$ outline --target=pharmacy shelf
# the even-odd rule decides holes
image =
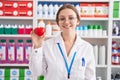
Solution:
[[[113,18],[113,21],[120,21],[120,18]]]
[[[90,38],[88,39],[92,38],[95,39],[93,38],[102,39],[108,39],[108,36],[106,36],[96,37],[92,36],[94,37],[85,36],[81,36],[81,38]]]
[[[109,0],[45,0],[44,1],[48,1],[53,2],[51,1],[56,2],[109,2]],[[39,1],[43,1],[43,0],[37,0]]]
[[[112,36],[112,39],[120,39],[120,36]]]
[[[120,68],[120,65],[113,65],[110,67],[115,68]]]
[[[107,68],[109,66],[105,65],[96,65],[97,68]]]
[[[11,0],[14,1],[34,1],[32,0]]]
[[[106,18],[99,18],[95,17],[97,18],[93,17],[90,17],[86,18],[81,18],[81,20],[89,20],[94,21],[92,20],[103,21],[108,21],[110,19]],[[37,16],[37,19],[50,20],[55,20],[55,18],[44,18]]]
[[[16,17],[4,16],[0,16],[0,19],[21,19],[19,20],[23,19],[28,20],[32,20],[34,18],[32,17],[19,17],[21,16],[17,17],[16,15]]]
[[[17,35],[9,35],[11,34],[7,35],[3,34],[4,35],[0,35],[0,37],[31,37],[31,35],[24,35],[26,34],[21,35],[15,34]]]
[[[22,63],[23,64],[0,64],[0,67],[6,67],[4,66],[9,67],[13,67],[11,66],[18,67],[28,67],[30,65],[26,64]]]
[[[120,66],[112,65],[111,64],[111,43],[112,39],[120,39],[118,35],[117,37],[115,36],[110,36],[113,34],[110,34],[112,30],[111,31],[112,25],[111,21],[114,20],[120,20],[120,18],[116,18],[112,19],[111,15],[112,16],[111,12],[112,14],[111,10],[112,12],[112,6],[110,5],[113,5],[113,0],[13,0],[11,1],[33,1],[34,5],[33,13],[33,17],[22,17],[18,16],[14,17],[6,16],[8,17],[4,16],[0,16],[0,20],[3,21],[0,23],[4,23],[2,24],[9,22],[10,24],[13,23],[13,24],[15,23],[19,24],[20,23],[27,24],[25,23],[33,24],[33,26],[36,26],[37,24],[36,20],[37,21],[38,19],[49,20],[55,20],[55,18],[43,18],[39,17],[36,13],[37,11],[36,7],[37,9],[37,3],[38,1],[59,2],[92,2],[90,3],[95,2],[103,2],[103,3],[105,2],[106,3],[107,1],[110,7],[109,8],[109,18],[97,18],[93,17],[85,18],[81,18],[82,22],[80,23],[84,22],[84,24],[87,24],[87,22],[92,24],[96,23],[97,24],[104,24],[102,25],[106,27],[105,30],[107,30],[108,34],[108,36],[96,37],[82,36],[81,38],[88,40],[89,40],[94,43],[97,42],[95,43],[101,44],[101,43],[106,45],[108,48],[106,55],[107,54],[106,64],[107,63],[106,65],[96,65],[96,68],[99,69],[104,68],[105,70],[105,75],[103,71],[102,73],[103,70],[101,70],[99,71],[100,75],[104,75],[108,77],[103,77],[103,80],[112,80],[110,79],[111,77],[111,72],[112,68],[119,68]],[[7,64],[0,64],[0,67],[6,67],[4,66],[11,67],[27,67],[30,65],[26,64],[11,64],[5,63]],[[16,34],[18,35],[0,35],[0,38],[7,37],[5,38],[9,37],[18,38],[18,37],[23,38],[23,39],[27,37],[28,38],[32,37],[29,35],[23,34],[25,35],[20,35]],[[56,36],[46,36],[46,38],[51,38]],[[115,1],[120,1],[120,0],[114,0]],[[36,80],[38,79],[33,79]]]
[[[120,0],[112,0],[115,1],[120,1]]]

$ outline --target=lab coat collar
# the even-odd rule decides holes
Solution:
[[[56,36],[55,41],[55,43],[63,43],[64,41],[63,42],[63,38],[61,34],[61,33],[57,35],[59,36]],[[79,45],[81,42],[81,37],[76,34],[77,36],[75,43],[75,45]]]

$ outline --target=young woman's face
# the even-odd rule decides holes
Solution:
[[[75,29],[78,24],[79,24],[76,13],[71,9],[66,9],[62,10],[59,14],[58,19],[59,21],[58,22],[59,26],[62,31],[63,32],[67,33],[72,32],[74,31],[75,33]]]

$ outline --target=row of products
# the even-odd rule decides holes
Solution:
[[[115,36],[120,36],[120,22],[119,21],[115,21],[113,24],[112,35]]]
[[[94,37],[92,36],[97,37],[107,36],[107,31],[105,30],[103,30],[103,26],[101,25],[89,25],[85,26],[87,25],[80,26],[82,25],[76,27],[76,31],[79,36],[91,36]],[[43,20],[39,20],[38,22],[38,26],[36,27],[42,27],[46,28],[46,34],[47,36],[56,35],[60,32],[60,29],[56,22],[52,22],[48,21],[46,24]]]
[[[119,18],[120,16],[119,17],[120,11],[120,7],[119,9],[120,5],[120,1],[114,1],[113,6],[113,18]]]
[[[120,43],[118,39],[118,41],[116,40],[117,41],[113,40],[112,43],[112,64],[115,65],[119,65],[120,63]]]
[[[115,75],[111,74],[111,80],[120,80],[120,72],[117,72]]]
[[[0,68],[0,80],[34,80],[32,78],[32,74],[30,70],[26,68]]]
[[[56,22],[52,22],[48,21],[46,24],[43,20],[39,20],[38,23],[37,27],[44,27],[46,30],[45,35],[46,33],[46,36],[56,35],[61,32],[59,27]]]
[[[105,45],[93,45],[93,50],[94,52],[96,65],[99,65],[97,64],[101,65],[105,65],[106,63],[106,50],[107,52],[106,47]]]
[[[76,27],[77,34],[81,36],[90,36],[94,37],[92,36],[96,37],[107,36],[107,31],[105,30],[103,30],[103,26],[101,25],[86,25],[88,26],[84,25],[83,26],[79,25],[81,26]]]
[[[105,17],[103,18],[108,17],[108,5],[109,7],[108,3],[85,3],[81,2],[83,3],[77,2],[52,2],[54,1],[50,2],[43,2],[39,1],[37,7],[37,15],[38,13],[39,17],[44,18],[49,18],[47,17],[51,18],[55,18],[57,12],[62,5],[69,3],[76,7],[77,10],[81,17]]]
[[[31,32],[33,27],[31,27],[33,26],[29,24],[23,25],[25,24],[18,24],[20,25],[14,24],[0,24],[0,34],[30,34],[30,32]]]
[[[6,0],[0,0],[0,16],[32,16],[33,14],[33,1],[12,1],[8,0],[10,1]]]
[[[30,58],[30,55],[32,51],[32,41],[29,39],[25,40],[19,39],[15,41],[14,39],[10,39],[8,40],[4,39],[0,39],[0,63],[28,63]]]

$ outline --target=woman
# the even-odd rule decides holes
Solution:
[[[33,75],[36,76],[44,75],[45,79],[46,80],[96,80],[95,77],[95,63],[93,51],[92,45],[91,45],[87,42],[83,40],[78,36],[77,36],[75,28],[80,22],[79,14],[78,14],[76,9],[71,5],[69,4],[65,4],[67,5],[63,5],[59,10],[56,17],[56,21],[61,30],[61,34],[60,34],[56,37],[44,41],[44,34],[42,37],[38,37],[33,31],[31,34],[34,45],[33,53],[32,53],[29,67],[32,72]]]

